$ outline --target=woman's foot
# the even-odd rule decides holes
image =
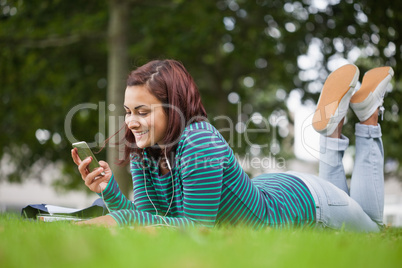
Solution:
[[[354,64],[347,64],[337,69],[329,75],[323,87],[313,119],[313,128],[318,132],[326,136],[330,136],[333,134],[336,136],[340,136],[340,131],[342,128],[344,118],[348,110],[350,100],[359,77],[359,70]]]
[[[378,108],[382,106],[383,101],[386,90],[389,83],[393,76],[394,72],[392,68],[388,66],[371,69],[365,73],[360,89],[354,94],[350,101],[350,105],[362,124],[370,124],[375,121],[378,122]]]

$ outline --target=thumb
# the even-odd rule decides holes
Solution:
[[[107,169],[111,169],[110,168],[108,163],[104,161],[99,161],[99,165],[105,170]]]

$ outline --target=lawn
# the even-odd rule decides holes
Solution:
[[[79,226],[66,222],[58,222],[48,223],[24,220],[14,214],[0,214],[0,267],[141,267],[275,267],[402,267],[402,229],[388,228],[380,233],[350,233],[341,231],[297,230],[275,230],[269,229],[257,231],[246,228],[198,229],[136,228],[111,228]]]

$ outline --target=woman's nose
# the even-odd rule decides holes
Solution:
[[[141,125],[140,124],[138,120],[135,120],[135,118],[131,117],[127,119],[126,122],[127,125],[130,129],[137,128]]]

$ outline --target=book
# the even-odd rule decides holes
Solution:
[[[96,217],[102,216],[107,214],[107,210],[104,205],[102,200],[97,199],[90,207],[78,209],[46,204],[32,204],[27,206],[22,209],[21,214],[22,217],[30,219],[35,219],[41,221],[47,222],[64,220],[67,221],[76,221],[85,220]]]
[[[62,215],[46,215],[38,214],[37,216],[37,220],[40,221],[46,222],[63,221],[78,221],[87,220],[85,219],[79,218],[74,216]]]

